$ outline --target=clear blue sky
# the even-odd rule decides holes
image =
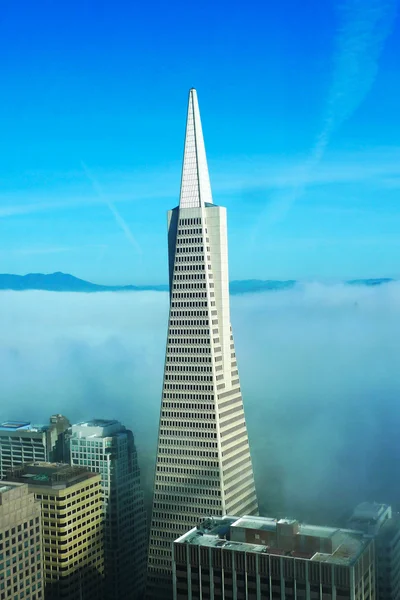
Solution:
[[[188,88],[197,87],[215,202],[228,207],[231,278],[305,278],[334,279],[351,277],[400,276],[400,66],[400,25],[395,0],[337,0],[218,2],[148,2],[85,0],[2,0],[0,16],[0,272],[22,273],[63,271],[101,283],[161,283],[167,281],[166,211],[178,202]]]

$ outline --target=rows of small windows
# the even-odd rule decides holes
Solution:
[[[158,464],[163,464],[184,466],[185,465],[191,467],[206,467],[210,469],[215,469],[219,468],[219,463],[216,461],[205,460],[190,458],[186,458],[171,456],[172,457],[164,456],[158,456]]]
[[[171,356],[167,355],[166,359],[166,363],[212,363],[212,358],[207,356],[185,356],[181,357],[177,356]]]
[[[163,399],[185,400],[195,400],[200,402],[204,402],[208,400],[214,400],[214,396],[211,394],[201,393],[203,394],[183,393],[177,393],[163,392]],[[181,403],[177,404],[169,403],[171,402],[166,402],[166,406],[170,406],[174,407],[183,406]]]
[[[166,430],[160,429],[160,436],[164,436],[192,438],[206,438],[217,439],[217,434],[213,432],[205,431],[196,431],[184,429],[180,430],[176,429],[172,431],[170,430]]]
[[[212,373],[212,367],[203,365],[193,365],[187,364],[183,365],[179,365],[173,364],[175,365],[166,365],[165,370],[169,372],[186,372],[184,373],[193,372],[204,373],[209,372],[207,373]]]
[[[174,276],[174,281],[184,281],[203,280],[203,282],[206,278],[205,273],[187,273],[187,269],[185,267],[185,274],[175,273]]]
[[[196,329],[198,328],[190,329],[175,329],[173,328],[169,330],[169,335],[189,335],[187,336],[194,335],[210,335],[210,330],[209,328],[203,329]]]
[[[172,288],[174,290],[173,297],[176,298],[185,297],[189,298],[194,297],[205,297],[207,296],[197,294],[192,292],[191,290],[204,290],[207,289],[206,283],[192,283],[187,282],[183,283],[173,283]],[[176,292],[176,290],[189,290],[191,291],[184,294],[181,292]],[[211,288],[211,283],[210,286]]]
[[[202,221],[201,218],[180,218],[178,224],[179,227],[186,226],[190,226],[201,225]]]
[[[166,483],[156,483],[155,486],[156,493],[164,493],[168,492],[174,494],[197,496],[199,495],[199,489],[195,487],[193,488],[188,486],[185,481],[178,480],[178,485],[170,485]],[[206,486],[201,492],[201,497],[221,497],[220,489],[214,489],[219,487],[218,485],[214,485],[214,480],[212,480],[213,484],[212,486]],[[159,478],[163,478],[165,477],[160,475]]]
[[[171,302],[171,308],[186,308],[199,307],[203,307],[203,308],[208,306],[208,303],[205,301],[177,301],[174,299],[174,295],[173,294],[173,299]]]
[[[213,391],[215,388],[211,385],[203,383],[204,384],[188,384],[180,382],[172,383],[164,382],[164,390],[175,390],[184,391],[188,390],[193,391]]]
[[[200,311],[187,310],[183,311],[171,311],[170,315],[170,319],[178,317],[182,318],[185,317],[185,319],[196,317],[208,317],[208,311]],[[203,324],[204,323],[199,323],[199,324]],[[208,324],[208,320],[207,323],[204,324]]]
[[[168,343],[170,346],[174,345],[181,346],[185,345],[198,346],[211,343],[210,342],[210,338],[209,337],[201,338],[192,338],[188,336],[189,337],[168,338]]]
[[[202,479],[197,477],[193,478],[189,477],[188,478],[186,474],[182,474],[178,476],[170,474],[166,475],[157,473],[156,476],[156,481],[159,483],[169,483],[184,484],[185,490],[189,486],[194,485],[206,487],[207,489],[212,487],[219,488],[220,484],[220,480],[218,476],[216,478],[212,478]],[[220,494],[220,490],[216,490],[218,497]],[[165,471],[169,473],[169,470]],[[156,489],[162,489],[161,487]]]
[[[213,500],[213,504],[207,504],[198,496],[193,499],[190,499],[190,504],[188,507],[187,502],[183,503],[181,498],[178,497],[178,502],[172,499],[168,502],[154,502],[153,506],[154,514],[153,512],[154,518],[157,518],[159,514],[158,511],[162,510],[166,510],[170,515],[172,511],[173,512],[177,512],[193,514],[199,513],[204,516],[205,509],[211,506],[219,506],[221,502],[217,500]],[[211,501],[211,498],[207,498],[207,500]]]
[[[163,408],[168,409],[174,409],[205,410],[212,410],[215,408],[215,404],[210,404],[205,402],[206,398],[206,395],[203,397],[200,396],[200,400],[195,403],[183,402],[169,402],[167,401],[163,403]],[[171,397],[175,399],[177,395],[171,395]],[[211,399],[213,398],[210,394],[207,399]]]
[[[213,382],[213,375],[189,375],[179,374],[173,373],[175,374],[165,374],[164,377],[165,381],[180,382]]]
[[[160,446],[167,445],[181,447],[189,448],[187,447],[198,448],[212,448],[216,449],[219,445],[215,442],[211,442],[207,440],[203,440],[199,441],[195,440],[182,440],[174,438],[165,438],[160,440]],[[184,451],[187,452],[187,450]]]
[[[206,450],[193,450],[185,448],[186,449],[178,448],[173,448],[159,447],[158,452],[161,456],[162,454],[166,455],[181,456],[195,456],[209,458],[218,458],[218,452]]]
[[[201,272],[205,271],[205,267],[204,263],[201,263],[191,264],[187,262],[183,265],[177,264],[174,267],[174,277],[177,277],[177,272],[184,272],[188,274],[188,279],[193,278],[195,274],[197,274],[200,270]]]
[[[216,429],[216,422],[209,422],[205,420],[192,421],[183,423],[182,421],[169,420],[161,418],[160,427],[186,427],[192,429]],[[173,416],[176,418],[176,415]]]
[[[175,250],[177,254],[188,253],[194,254],[197,253],[203,253],[204,251],[204,246],[177,246]]]
[[[198,235],[202,234],[202,228],[189,229],[185,229],[184,226],[183,228],[180,221],[178,229],[178,234],[181,235]],[[207,229],[205,229],[205,233],[207,233]]]
[[[181,503],[183,499],[186,503],[191,505],[216,506],[220,505],[220,501],[214,497],[205,497],[198,494],[198,490],[194,489],[191,495],[186,487],[184,491],[181,495],[161,493],[155,493],[154,501],[164,501],[169,502]],[[191,496],[190,503],[187,500],[188,496]],[[167,537],[166,535],[161,537]]]
[[[187,327],[194,327],[205,326],[209,327],[209,320],[207,319],[199,319],[195,320],[191,319],[179,319],[181,320],[170,319],[169,324],[170,327],[182,326]]]
[[[202,244],[203,242],[203,238],[201,237],[186,237],[182,236],[182,238],[178,233],[178,236],[176,240],[177,245],[192,244]],[[207,237],[207,242],[209,241]]]
[[[204,263],[204,255],[195,255],[187,254],[182,256],[175,256],[175,263],[185,263],[186,268],[186,264],[191,262],[196,263],[194,262],[200,263]],[[211,266],[207,267],[211,269]]]
[[[178,291],[173,291],[171,296],[173,300],[182,299],[186,298],[187,299],[203,298],[207,298],[207,292],[191,291],[184,291],[186,292]],[[190,284],[188,284],[182,289],[188,289]],[[202,284],[195,284],[200,286],[204,284]]]
[[[180,346],[169,345],[167,349],[167,354],[191,354],[198,355],[207,354],[211,354],[211,350],[210,346],[195,346],[189,345],[178,347]]]
[[[215,420],[216,415],[214,410],[201,412],[199,412],[197,405],[195,408],[195,412],[167,411],[163,410],[161,414],[162,418],[196,419],[201,420]]]
[[[36,498],[45,502],[41,504],[43,508],[58,509],[63,508],[67,508],[88,500],[93,497],[97,497],[99,493],[99,485],[92,484],[83,490],[82,489],[78,492],[73,492],[64,496],[57,496],[36,494]],[[50,500],[51,504],[47,504]]]

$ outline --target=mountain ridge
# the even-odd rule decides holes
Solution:
[[[51,274],[31,273],[25,275],[5,274],[0,274],[0,291],[26,291],[30,290],[60,292],[82,292],[87,293],[110,292],[145,291],[168,291],[168,285],[164,284],[158,285],[108,285],[96,284],[76,277],[68,273],[56,272]],[[280,291],[293,288],[298,282],[294,280],[266,280],[252,279],[250,280],[234,280],[230,282],[230,293],[234,295],[267,291]],[[389,277],[388,278],[355,279],[343,282],[348,285],[376,286],[385,284],[395,281]]]

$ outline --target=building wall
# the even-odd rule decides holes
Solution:
[[[41,514],[40,503],[36,501],[33,494],[29,493],[27,485],[20,485],[10,484],[10,488],[6,485],[0,487],[0,599],[21,598],[28,600],[41,600],[44,594],[42,551]]]
[[[376,541],[377,567],[377,596],[378,600],[397,600],[400,596],[400,522],[396,519],[391,519],[377,536]],[[388,526],[390,529],[389,536],[385,530]]]
[[[83,599],[81,600],[101,599],[103,592],[104,557],[103,542],[103,505],[99,475],[91,475],[86,479],[67,487],[33,484],[29,486],[35,497],[42,502],[42,519],[44,562],[44,573],[46,585],[46,598],[53,600],[61,598],[68,600]]]
[[[230,323],[225,209],[213,206],[180,209],[177,224],[175,210],[169,212],[169,226],[176,235],[169,234],[170,264],[174,263],[172,274],[171,300],[155,479],[149,554],[149,582],[160,580],[165,575],[165,583],[171,576],[171,542],[192,527],[203,517],[209,515],[221,516],[227,512],[238,514],[257,514],[258,510],[249,446],[233,340]]]
[[[106,594],[108,599],[121,598],[130,599],[142,597],[145,583],[147,548],[147,527],[143,493],[141,485],[137,454],[132,433],[120,425],[113,435],[102,437],[99,428],[80,426],[73,426],[71,444],[71,464],[85,466],[93,472],[101,473],[101,480],[105,514],[105,530],[104,534],[105,552],[105,580]]]
[[[46,433],[39,431],[19,430],[21,431],[0,431],[0,478],[3,479],[7,476],[7,472],[14,467],[28,462],[47,461]]]
[[[231,598],[235,600],[291,600],[375,600],[374,557],[374,546],[372,541],[353,565],[348,566],[258,552],[248,552],[180,543],[176,542],[174,546],[173,568],[174,574],[174,600],[214,600]]]
[[[49,426],[37,427],[21,427],[14,430],[10,428],[6,429],[0,428],[0,479],[6,478],[9,471],[15,467],[25,463],[38,462],[63,462],[68,459],[66,452],[67,445],[66,432],[70,424],[66,417],[59,415],[52,415]]]

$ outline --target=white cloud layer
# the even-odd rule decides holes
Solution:
[[[399,503],[398,469],[400,454],[398,441],[400,381],[400,285],[394,283],[374,288],[335,285],[307,284],[284,292],[234,297],[232,301],[232,318],[260,501],[263,511],[322,521],[338,517],[355,502],[367,499]],[[93,295],[37,292],[1,292],[0,297],[0,419],[29,419],[35,422],[46,422],[51,413],[61,412],[74,421],[94,417],[117,418],[133,429],[138,443],[146,484],[151,486],[159,413],[168,306],[167,295],[162,293],[105,293]]]

